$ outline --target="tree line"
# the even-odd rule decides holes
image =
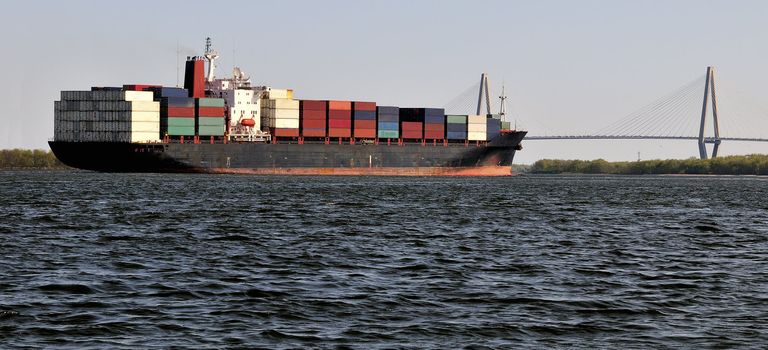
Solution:
[[[68,167],[59,161],[51,151],[41,150],[32,150],[12,149],[10,150],[0,150],[0,169],[63,169]]]
[[[631,175],[654,174],[703,174],[726,175],[768,175],[768,155],[755,155],[721,157],[703,160],[695,158],[680,160],[675,159],[665,160],[650,160],[631,162],[611,162],[601,159],[588,161],[580,160],[565,160],[545,159],[537,161],[531,166],[530,173],[539,174],[560,174],[567,173],[590,174],[610,174]]]

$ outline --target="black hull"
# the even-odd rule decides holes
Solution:
[[[382,142],[378,145],[370,144],[311,144],[283,143],[271,144],[257,143],[201,144],[185,143],[143,144],[92,142],[49,142],[50,147],[59,160],[69,166],[82,169],[106,172],[240,173],[271,174],[407,175],[509,175],[515,152],[526,133],[522,132],[505,133],[486,144],[435,144],[408,143],[402,144]]]

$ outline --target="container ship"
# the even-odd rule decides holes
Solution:
[[[62,91],[60,100],[54,102],[54,137],[48,145],[59,160],[70,167],[105,172],[148,172],[325,175],[425,175],[512,176],[512,160],[527,132],[510,129],[510,122],[502,121],[503,113],[480,115],[462,115],[446,114],[443,108],[405,108],[379,105],[375,102],[309,99],[294,99],[294,90],[252,85],[250,79],[238,68],[234,68],[232,78],[215,78],[215,61],[219,56],[212,48],[208,37],[203,56],[186,57],[183,88],[144,84],[127,84],[120,87],[93,87],[87,91]],[[487,79],[483,78],[488,102]]]

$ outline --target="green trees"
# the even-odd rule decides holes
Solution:
[[[63,169],[67,167],[60,162],[58,160],[52,152],[43,150],[31,150],[13,149],[11,150],[0,150],[0,169],[21,169],[25,168],[32,169]]]
[[[531,167],[530,172],[537,174],[555,174],[570,173],[593,174],[619,174],[630,175],[653,174],[706,174],[729,175],[768,175],[768,155],[729,156],[705,160],[693,158],[681,160],[651,160],[635,162],[610,162],[600,159],[590,161],[576,160],[561,160],[545,159],[535,162]]]

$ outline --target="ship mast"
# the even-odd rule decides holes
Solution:
[[[501,94],[499,97],[500,101],[500,108],[499,112],[500,120],[505,121],[506,121],[506,99],[508,98],[505,94],[505,88],[504,83],[502,83],[502,87]]]
[[[204,57],[208,62],[208,67],[207,82],[213,82],[214,78],[215,68],[215,60],[219,58],[218,52],[214,51],[211,46],[211,37],[206,37],[206,43]]]

